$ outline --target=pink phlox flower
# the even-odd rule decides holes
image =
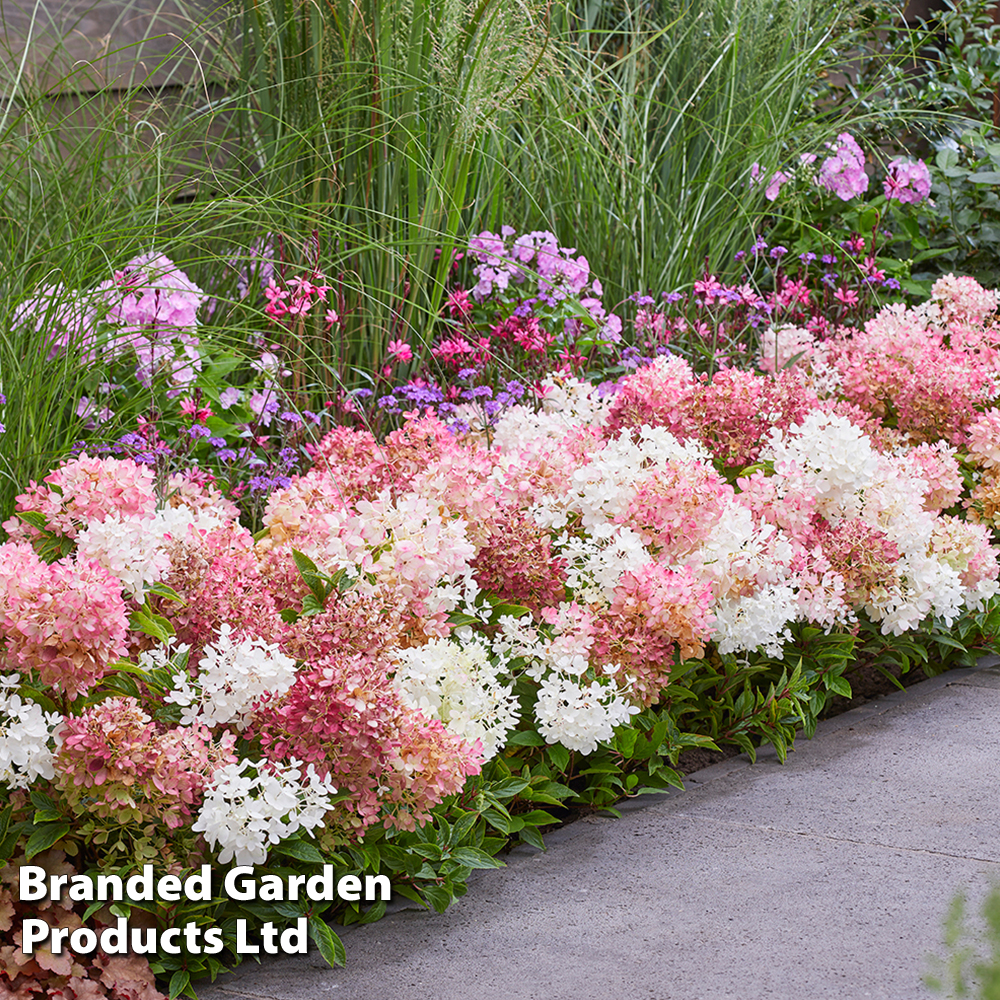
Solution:
[[[658,341],[665,341],[669,339],[670,334],[667,328],[666,316],[661,312],[657,312],[644,308],[637,309],[635,320],[635,329],[638,334],[647,334],[653,337]]]
[[[785,183],[792,179],[794,175],[779,170],[772,175],[765,190],[765,198],[772,202],[776,200],[779,195],[781,186]],[[759,163],[755,162],[751,165],[750,174],[750,184],[753,185],[760,183],[760,168]]]
[[[865,192],[868,187],[869,180],[865,170],[865,159],[862,151],[852,136],[847,133],[841,133],[837,138],[836,143],[826,143],[832,154],[824,159],[816,176],[817,185],[830,191],[842,200],[847,201]]]
[[[228,387],[220,393],[219,398],[220,406],[226,410],[232,407],[240,398],[242,394],[240,389],[233,387]]]
[[[929,171],[923,160],[912,160],[908,158],[898,157],[888,163],[886,176],[883,182],[884,193],[887,200],[898,200],[901,204],[918,203],[928,198],[931,190],[931,180]]]
[[[836,289],[834,293],[834,297],[845,306],[850,307],[857,305],[859,300],[856,291],[842,286]]]
[[[765,190],[765,199],[771,202],[776,200],[780,193],[781,186],[791,180],[794,175],[781,171],[777,171],[771,178]]]
[[[128,263],[123,271],[117,272],[114,280],[101,286],[107,293],[110,306],[107,317],[110,322],[121,324],[125,330],[135,332],[151,328],[162,330],[192,330],[198,325],[197,312],[207,295],[181,270],[165,256],[149,253],[138,256]],[[127,293],[118,299],[123,290]]]
[[[114,411],[106,406],[100,407],[86,396],[81,396],[76,409],[77,416],[84,420],[86,429],[93,429],[100,424],[105,422],[114,416]]]

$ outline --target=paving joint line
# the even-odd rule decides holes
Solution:
[[[984,858],[963,854],[955,854],[950,852],[923,848],[914,848],[846,837],[837,837],[815,832],[790,830],[780,827],[740,822],[697,813],[676,811],[672,815],[690,819],[711,821],[715,823],[740,829],[753,830],[828,841],[838,843],[853,844],[861,846],[877,847],[882,849],[906,851],[910,853],[931,855],[1000,865],[1000,858]]]

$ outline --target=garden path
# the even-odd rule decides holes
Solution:
[[[512,852],[505,870],[476,873],[468,894],[442,916],[401,908],[378,923],[344,931],[348,969],[328,969],[318,954],[245,963],[236,972],[198,990],[201,1000],[321,1000],[467,1000],[496,997],[505,1000],[800,1000],[804,998],[915,1000],[933,995],[921,984],[928,953],[940,953],[942,920],[959,886],[967,886],[972,913],[1000,871],[1000,660],[995,656],[971,670],[954,671],[875,701],[821,724],[813,741],[800,741],[784,766],[765,750],[753,766],[742,756],[689,775],[687,790],[626,804],[621,819],[588,817],[549,835],[546,855],[524,846]]]

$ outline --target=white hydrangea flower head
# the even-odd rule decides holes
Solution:
[[[711,537],[693,553],[690,562],[712,584],[714,596],[722,598],[770,584],[784,582],[793,556],[793,546],[785,533],[769,523],[755,524],[751,510],[737,499],[730,499]]]
[[[669,461],[684,463],[701,462],[711,466],[711,456],[703,444],[695,439],[682,443],[664,428],[644,426],[638,430],[638,440],[628,431],[624,431],[605,445],[590,462],[573,472],[572,485],[565,499],[571,509],[582,515],[582,523],[587,527],[606,523],[626,512],[640,485],[656,470],[665,470]]]
[[[653,561],[640,536],[629,528],[602,523],[592,527],[588,537],[560,535],[556,540],[554,548],[560,556],[567,559],[566,583],[581,603],[601,602],[610,600],[621,577],[627,571],[637,571]]]
[[[894,457],[879,455],[872,477],[858,495],[860,505],[858,513],[866,522],[883,531],[904,552],[924,552],[929,543],[937,519],[935,513],[924,509],[925,481],[903,456]]]
[[[550,374],[541,382],[540,393],[542,401],[540,412],[536,413],[533,407],[519,404],[508,408],[497,421],[492,433],[493,444],[502,453],[516,452],[532,454],[536,459],[544,456],[568,434],[578,428],[603,424],[614,397],[610,393],[602,398],[597,388],[574,377],[560,377]]]
[[[124,516],[118,513],[111,514],[102,521],[91,521],[77,537],[77,558],[98,562],[121,581],[123,589],[133,598],[139,599],[145,587],[159,581],[170,570],[171,562],[166,547],[168,542],[186,538],[190,529],[204,533],[224,524],[219,516],[207,510],[198,510],[183,505],[157,511],[151,516]]]
[[[865,433],[845,417],[813,409],[799,425],[792,425],[786,432],[777,427],[771,431],[770,437],[761,454],[762,460],[771,459],[776,463],[793,462],[802,470],[805,482],[816,495],[822,510],[834,508],[839,516],[856,516],[858,512],[857,494],[872,480],[878,470],[879,456]]]
[[[471,743],[480,740],[485,760],[491,759],[504,745],[507,734],[516,727],[518,720],[518,702],[513,693],[513,684],[504,683],[505,661],[491,662],[489,646],[471,637],[463,643],[445,639],[433,639],[425,645],[396,650],[397,667],[393,682],[406,705],[442,722],[452,732]]]
[[[881,633],[897,635],[916,628],[922,620],[932,613],[936,613],[950,625],[960,613],[963,600],[963,589],[959,573],[953,568],[930,554],[909,552],[903,555],[898,565],[901,578],[901,585],[888,589],[882,594],[872,594],[866,608],[873,621],[881,621]]]
[[[539,689],[535,713],[539,733],[550,744],[559,743],[568,749],[586,754],[596,752],[599,742],[611,740],[616,726],[626,724],[641,710],[637,707],[628,703],[611,683],[602,684],[596,680],[583,685],[578,678],[570,678],[554,673],[543,679]]]
[[[783,644],[792,638],[788,627],[798,613],[795,591],[789,585],[767,585],[752,595],[721,599],[715,607],[715,638],[720,653],[752,652],[762,649],[771,657],[781,657]]]
[[[304,771],[301,762],[293,759],[286,765],[273,762],[258,763],[245,759],[216,770],[210,779],[199,814],[191,830],[203,834],[213,849],[218,849],[218,861],[224,865],[234,860],[237,865],[257,865],[266,863],[268,849],[302,829],[311,834],[332,806],[337,789],[328,778],[320,777],[311,763]]]
[[[288,691],[296,677],[295,661],[279,651],[278,646],[250,636],[234,638],[231,624],[224,623],[216,640],[204,648],[198,663],[198,674],[192,678],[189,674],[181,673],[174,676],[174,689],[165,697],[165,701],[183,706],[181,724],[202,723],[210,727],[233,722],[241,730],[246,728],[258,703],[268,696],[279,697]]]
[[[38,778],[50,780],[55,776],[53,765],[55,752],[61,743],[59,733],[63,720],[61,714],[45,712],[36,702],[22,699],[16,692],[20,678],[17,674],[0,677],[0,783],[12,788],[27,788]]]
[[[774,373],[795,365],[808,366],[817,345],[816,338],[809,330],[789,324],[768,325],[760,336],[760,369]]]
[[[531,658],[537,655],[545,640],[532,618],[527,616],[519,617],[504,614],[499,621],[499,633],[494,637],[491,648],[496,655],[513,658],[522,657]]]
[[[462,580],[471,573],[470,561],[476,556],[476,548],[468,539],[466,521],[425,497],[412,492],[393,498],[386,489],[371,501],[362,501],[355,505],[366,526],[366,539],[370,546],[359,566],[359,571],[374,573],[377,578],[398,587],[405,596],[425,600],[429,617],[440,611],[450,612],[458,605],[451,590],[434,595],[431,601],[426,600],[438,586],[463,587]]]

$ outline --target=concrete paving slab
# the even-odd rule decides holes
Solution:
[[[753,766],[739,757],[705,770],[687,791],[629,802],[620,821],[592,816],[549,835],[547,854],[519,847],[503,871],[476,873],[468,894],[442,916],[404,908],[374,925],[344,931],[349,967],[331,971],[316,954],[244,966],[199,991],[202,1000],[340,998],[355,1000],[443,1000],[498,997],[507,1000],[740,1000],[812,998],[918,1000],[932,996],[921,984],[927,953],[940,951],[942,917],[959,886],[968,887],[972,908],[1000,875],[1000,694],[989,669],[946,675],[823,724],[812,742],[802,740],[784,767],[765,752]]]

